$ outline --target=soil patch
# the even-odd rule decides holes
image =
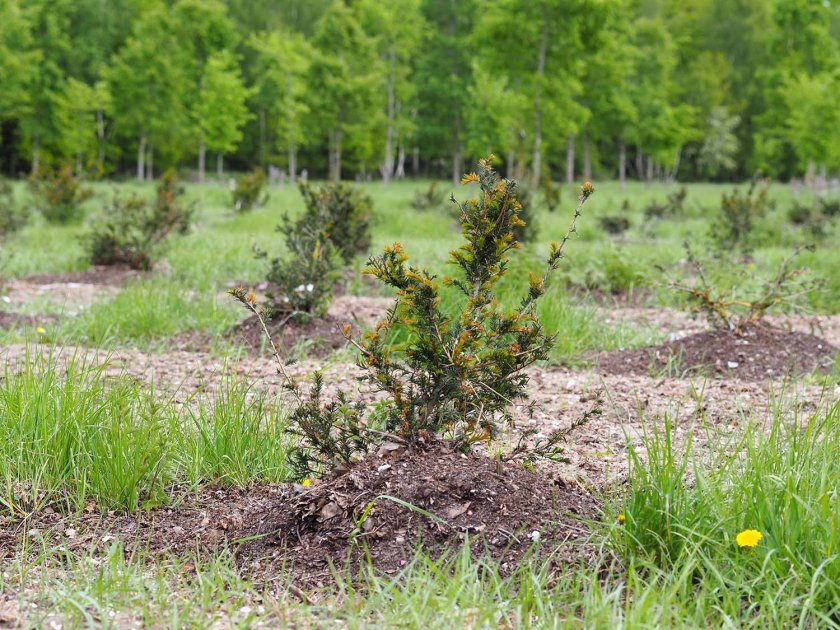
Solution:
[[[91,504],[81,516],[66,520],[56,512],[44,509],[24,523],[0,522],[0,558],[16,554],[21,537],[40,538],[77,550],[105,549],[115,538],[123,541],[127,554],[139,549],[158,556],[217,550],[225,546],[234,551],[238,563],[252,579],[265,582],[291,578],[293,583],[308,589],[333,584],[331,567],[355,569],[370,561],[379,573],[394,574],[404,567],[419,544],[432,557],[460,548],[468,539],[474,556],[491,557],[508,573],[530,552],[536,551],[561,564],[584,561],[595,555],[584,519],[599,519],[599,506],[595,499],[577,486],[563,486],[511,463],[497,470],[495,461],[477,454],[461,454],[442,444],[425,451],[399,449],[388,443],[379,454],[308,487],[297,485],[265,485],[248,488],[207,487],[197,495],[188,494],[176,507],[159,508],[126,516],[103,514]]]
[[[26,327],[34,327],[46,324],[52,323],[57,319],[53,316],[47,315],[27,315],[0,311],[0,329],[4,330],[8,330]]]
[[[738,335],[730,331],[704,331],[656,346],[624,351],[604,353],[596,360],[599,371],[609,374],[659,374],[672,377],[691,376],[703,373],[718,377],[729,377],[752,381],[781,378],[788,374],[799,375],[831,368],[837,349],[823,339],[811,334],[768,326],[755,326]]]
[[[113,265],[115,266],[94,266],[86,271],[57,274],[37,274],[26,277],[25,281],[31,284],[42,285],[85,284],[96,285],[121,286],[130,280],[144,276],[144,273],[125,266]]]
[[[351,296],[340,296],[333,300],[326,314],[322,317],[314,317],[304,321],[280,318],[267,322],[267,327],[279,349],[288,355],[297,356],[303,354],[313,359],[324,358],[347,344],[343,331],[345,324],[350,323],[354,335],[358,335],[360,330],[372,327],[385,316],[393,301],[386,298]],[[254,315],[237,324],[225,336],[232,343],[243,346],[253,356],[270,356],[270,350],[261,325]],[[176,349],[203,352],[209,349],[214,340],[210,334],[191,332],[176,336],[171,342]]]

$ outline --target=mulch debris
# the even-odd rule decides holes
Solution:
[[[790,375],[796,376],[818,371],[830,370],[839,350],[820,337],[807,333],[763,325],[750,327],[740,334],[730,331],[714,330],[697,333],[660,345],[630,350],[603,353],[596,360],[597,368],[605,374],[663,374],[682,377],[703,374],[720,378],[737,378],[747,381],[761,381],[767,379],[777,379]]]
[[[503,572],[509,572],[534,551],[558,564],[586,561],[595,555],[586,521],[600,518],[599,503],[577,485],[562,485],[511,462],[498,467],[495,460],[476,454],[463,454],[440,442],[422,451],[386,442],[378,454],[313,484],[257,485],[247,489],[218,486],[205,487],[197,494],[187,493],[174,505],[125,515],[103,512],[92,503],[81,515],[64,519],[57,510],[43,509],[24,522],[0,517],[0,558],[17,554],[22,536],[45,540],[72,550],[106,549],[114,540],[122,540],[127,554],[137,549],[159,557],[214,551],[227,546],[248,576],[257,581],[289,580],[303,588],[328,587],[334,583],[333,570],[347,568],[351,575],[369,560],[380,574],[393,574],[404,568],[418,546],[434,557],[460,548],[469,540],[473,555],[495,559]]]

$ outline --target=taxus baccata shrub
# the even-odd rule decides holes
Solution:
[[[813,250],[812,246],[798,248],[788,257],[781,262],[772,277],[756,278],[735,261],[730,265],[725,265],[728,277],[726,282],[712,277],[701,260],[686,242],[687,260],[696,271],[690,280],[670,278],[665,271],[669,288],[684,295],[691,312],[704,316],[708,324],[716,330],[727,330],[739,335],[749,328],[760,324],[768,312],[785,307],[795,307],[810,293],[819,290],[821,284],[809,276],[806,268],[793,266],[794,261],[804,249]]]
[[[92,191],[82,185],[79,179],[73,175],[72,168],[66,165],[56,170],[47,170],[38,174],[29,182],[40,212],[49,223],[62,224],[76,223],[81,221],[83,217],[83,203],[92,196]]]
[[[264,205],[268,199],[268,194],[264,192],[266,181],[264,172],[262,168],[257,168],[251,173],[237,178],[233,194],[233,202],[235,210],[239,212],[245,212]]]
[[[285,257],[276,257],[270,260],[266,278],[272,286],[268,296],[271,301],[268,316],[298,317],[304,319],[313,315],[320,316],[325,312],[332,298],[333,285],[338,278],[340,257],[326,231],[329,219],[323,207],[315,207],[294,221],[286,215],[277,230],[283,233],[287,250]],[[257,249],[257,257],[267,258],[266,252]]]
[[[338,252],[345,263],[350,263],[357,254],[368,252],[371,244],[371,223],[373,216],[373,203],[371,198],[359,189],[343,183],[333,183],[316,186],[308,183],[300,182],[299,189],[305,204],[304,220],[319,227]]]
[[[413,209],[422,212],[437,209],[443,206],[445,202],[445,192],[437,182],[432,182],[427,189],[416,191],[410,204]]]
[[[134,269],[149,270],[163,248],[166,239],[173,233],[187,233],[193,213],[193,206],[184,202],[184,189],[179,184],[173,171],[167,171],[160,179],[154,201],[149,202],[136,196],[122,198],[116,195],[100,217],[95,222],[90,233],[82,238],[91,263],[97,265],[110,265],[125,264]]]
[[[16,203],[13,187],[7,182],[0,182],[0,238],[4,238],[21,229],[26,223],[29,217],[24,207]]]
[[[711,227],[711,236],[713,241],[720,250],[725,252],[737,249],[744,253],[751,251],[753,244],[750,238],[759,221],[765,217],[774,206],[774,202],[769,199],[769,182],[755,178],[751,183],[748,189],[743,193],[736,188],[730,195],[723,193],[720,212]]]
[[[330,402],[324,402],[320,375],[307,393],[287,376],[282,360],[278,365],[297,403],[290,416],[291,431],[300,439],[291,456],[297,473],[302,476],[346,465],[370,450],[383,435],[410,445],[419,445],[443,435],[465,450],[475,443],[495,439],[503,423],[510,422],[509,405],[526,400],[528,377],[524,369],[547,357],[556,337],[544,330],[536,315],[537,306],[546,291],[547,282],[561,262],[565,245],[573,233],[582,207],[594,190],[590,183],[584,184],[571,225],[559,244],[551,244],[543,273],[532,274],[519,304],[513,309],[502,308],[495,288],[508,269],[510,254],[520,246],[513,233],[521,225],[517,183],[499,178],[487,160],[480,161],[478,173],[465,176],[462,183],[478,182],[480,188],[478,197],[459,204],[463,241],[459,248],[451,252],[449,262],[457,273],[441,277],[408,264],[408,257],[399,242],[370,258],[366,271],[397,293],[396,301],[385,319],[361,338],[352,337],[349,325],[345,329],[346,338],[358,349],[365,380],[382,398],[372,410],[356,404],[342,391]],[[461,296],[455,312],[441,308],[442,288],[449,287]],[[254,296],[240,289],[231,293],[252,311],[260,315]],[[405,343],[396,343],[396,324],[408,332]]]

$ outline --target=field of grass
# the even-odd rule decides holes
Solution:
[[[6,554],[0,576],[0,622],[25,627],[376,627],[641,628],[686,627],[839,628],[840,616],[840,359],[835,374],[757,385],[735,413],[704,399],[705,381],[666,374],[629,381],[633,410],[614,401],[603,376],[586,369],[592,353],[654,344],[669,338],[670,328],[611,316],[629,307],[665,313],[684,304],[667,288],[658,267],[674,270],[684,263],[683,241],[690,239],[699,250],[708,240],[721,195],[732,186],[690,184],[682,214],[646,221],[643,207],[677,190],[675,186],[604,182],[587,205],[562,267],[538,313],[546,328],[559,336],[544,372],[559,372],[575,405],[582,407],[592,382],[606,391],[617,457],[589,453],[571,462],[608,459],[627,473],[589,479],[586,486],[602,505],[599,517],[581,522],[597,555],[584,566],[553,561],[555,550],[535,540],[524,562],[511,568],[457,550],[437,559],[418,550],[398,573],[382,575],[371,566],[336,566],[333,585],[301,592],[280,566],[269,580],[255,580],[238,564],[236,540],[225,541],[215,553],[162,554],[105,534],[75,546],[75,520],[93,512],[105,517],[178,507],[210,484],[247,489],[254,484],[282,484],[289,480],[287,409],[282,393],[250,375],[266,366],[221,337],[246,315],[224,290],[265,279],[265,262],[253,256],[254,245],[275,255],[283,253],[283,236],[274,230],[283,211],[301,212],[300,194],[291,186],[271,188],[268,205],[246,214],[234,213],[226,187],[187,185],[188,198],[196,202],[196,223],[188,235],[173,237],[160,268],[97,296],[81,308],[38,299],[2,305],[7,311],[53,317],[39,329],[25,323],[0,333],[5,367],[0,389],[0,551]],[[411,209],[410,200],[430,182],[365,183],[374,200],[373,251],[399,240],[414,263],[440,272],[459,237],[448,205],[422,212]],[[35,274],[64,274],[88,270],[78,238],[87,226],[55,227],[36,216],[22,232],[4,241],[0,263],[10,286]],[[794,246],[810,242],[812,235],[788,221],[789,187],[774,183],[769,192],[777,204],[756,228],[754,253],[741,264],[757,275],[769,275]],[[813,250],[802,253],[801,262],[824,286],[802,306],[826,327],[836,326],[840,306],[840,218],[836,218]],[[550,240],[562,238],[577,194],[567,187],[556,211],[536,210],[539,237],[522,248],[500,288],[503,303],[517,304],[529,271],[540,269]],[[164,367],[173,359],[172,339],[196,332],[218,341],[206,352],[193,352],[197,366],[221,360],[230,370],[196,386],[167,380],[165,368],[146,379],[141,368],[120,362],[141,357]],[[95,213],[116,188],[151,196],[151,185],[96,183],[87,211]],[[347,294],[377,297],[388,295],[361,279],[362,256],[342,279]],[[317,365],[350,366],[354,356],[346,348],[323,360],[303,362],[302,372]],[[619,237],[604,234],[601,217],[627,216],[631,227]],[[36,525],[45,511],[61,515],[61,530],[45,531]],[[740,547],[735,536],[752,528],[762,533],[756,547]],[[736,400],[745,388],[735,379],[720,398]],[[28,190],[17,183],[17,200],[28,204]],[[586,449],[584,436],[572,439],[569,449]],[[713,269],[725,281],[731,269]]]

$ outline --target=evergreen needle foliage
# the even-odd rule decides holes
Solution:
[[[558,267],[583,205],[595,190],[588,182],[583,186],[571,225],[559,244],[552,242],[543,274],[531,276],[527,290],[515,310],[503,310],[494,288],[507,271],[510,253],[520,246],[513,233],[522,224],[516,182],[500,179],[487,160],[480,161],[478,173],[465,176],[462,183],[477,182],[480,187],[479,197],[459,204],[464,243],[450,254],[450,262],[459,273],[439,278],[425,270],[406,265],[408,258],[399,243],[386,247],[382,255],[371,257],[366,271],[397,292],[396,302],[385,320],[360,339],[351,338],[349,325],[344,333],[360,352],[360,365],[365,371],[364,379],[384,397],[366,419],[361,406],[352,405],[344,392],[333,403],[322,404],[320,377],[307,396],[289,377],[285,381],[299,403],[290,419],[291,430],[302,438],[293,456],[296,472],[303,476],[349,462],[369,450],[377,436],[384,434],[410,444],[419,444],[441,434],[455,440],[461,448],[497,437],[501,423],[510,420],[509,406],[525,399],[528,379],[524,369],[547,356],[554,342],[536,317],[536,307],[551,275]],[[448,286],[460,294],[459,306],[453,314],[441,309],[441,290]],[[257,315],[261,314],[252,295],[239,288],[231,293]],[[406,344],[395,344],[394,326],[400,322],[409,332]],[[287,374],[277,355],[281,372]]]
[[[37,174],[30,182],[32,191],[36,198],[43,216],[49,223],[64,224],[80,222],[82,218],[82,204],[92,196],[92,191],[82,186],[78,178],[74,177],[72,169],[68,164],[56,170]]]
[[[686,294],[691,311],[705,316],[709,325],[718,330],[729,330],[741,335],[748,328],[759,324],[769,310],[785,305],[796,305],[802,297],[818,289],[820,284],[805,275],[807,269],[794,267],[792,263],[804,249],[814,250],[810,246],[796,249],[792,255],[782,261],[773,277],[760,281],[757,289],[750,290],[750,280],[745,271],[738,271],[738,285],[728,287],[718,286],[710,277],[703,264],[686,242],[687,260],[697,269],[696,278],[690,282],[668,278],[668,286],[672,289]],[[734,263],[732,268],[739,269]]]
[[[256,168],[252,173],[244,175],[238,178],[233,193],[233,202],[235,210],[239,212],[245,212],[257,207],[263,206],[268,201],[268,194],[264,193],[265,183],[265,174],[262,168]]]
[[[173,171],[167,171],[159,181],[155,200],[150,203],[135,196],[128,199],[114,198],[104,214],[95,224],[91,232],[82,239],[93,264],[104,265],[126,264],[134,269],[146,270],[150,269],[165,240],[172,232],[184,233],[189,229],[194,207],[183,202],[184,190]]]

